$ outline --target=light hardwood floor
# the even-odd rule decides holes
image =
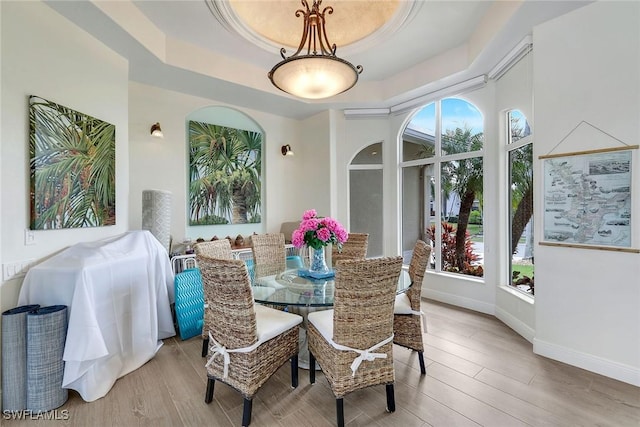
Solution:
[[[493,317],[431,301],[423,300],[423,309],[428,317],[428,330],[425,336],[426,377],[420,376],[417,355],[401,347],[394,347],[396,413],[385,413],[385,388],[380,386],[352,393],[345,398],[345,420],[348,426],[497,426],[640,426],[640,388],[636,387],[535,355],[531,344]],[[51,421],[37,420],[22,421],[2,420],[2,425],[17,426],[37,424],[87,426],[239,426],[241,421],[242,399],[238,393],[221,383],[216,383],[213,403],[204,404],[206,377],[199,336],[186,341],[175,338],[167,339],[155,358],[139,369],[118,380],[107,396],[88,404],[72,391],[68,402],[56,412],[61,419],[68,413],[68,420]],[[300,369],[298,389],[290,389],[289,365],[285,364],[263,387],[254,399],[252,426],[321,427],[335,425],[335,400],[322,374],[318,373],[315,386],[309,384],[308,371]]]

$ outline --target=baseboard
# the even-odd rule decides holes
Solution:
[[[498,307],[495,307],[495,315],[498,319],[524,338],[528,341],[532,343],[535,337],[535,330],[514,316]]]
[[[593,372],[614,379],[640,387],[640,369],[589,354],[577,351],[535,338],[535,330],[530,327],[508,313],[488,303],[443,292],[422,288],[422,297],[495,316],[497,318],[533,344],[533,353]]]
[[[534,353],[565,363],[611,378],[640,387],[640,369],[585,353],[566,348],[555,344],[543,341],[539,339],[533,339],[533,346]]]
[[[494,316],[494,305],[485,302],[472,299],[430,289],[426,289],[423,287],[421,294],[422,297],[445,303],[465,308]]]

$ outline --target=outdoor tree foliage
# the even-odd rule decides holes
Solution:
[[[517,248],[518,243],[525,229],[533,214],[533,148],[532,144],[527,144],[518,149],[511,151],[511,160],[510,164],[511,170],[512,189],[511,194],[511,202],[513,215],[511,223],[511,254],[515,253]],[[529,135],[530,131],[525,122],[524,126],[519,123],[519,119],[511,117],[512,142]]]
[[[458,194],[460,198],[460,207],[457,221],[454,265],[458,270],[463,271],[465,259],[467,231],[472,207],[475,200],[482,193],[483,183],[483,157],[472,157],[443,163],[442,169],[443,187],[450,186],[450,191]],[[481,150],[483,145],[483,133],[473,133],[469,127],[463,128],[447,129],[442,138],[442,150],[448,154],[464,153]]]
[[[442,271],[455,272],[477,276],[483,276],[483,268],[474,264],[480,257],[473,252],[473,244],[468,231],[463,239],[464,245],[463,262],[459,265],[457,244],[458,238],[456,229],[453,225],[446,222],[442,222],[442,234],[441,255]],[[432,224],[427,231],[427,235],[433,245],[435,245],[436,238],[435,224]]]

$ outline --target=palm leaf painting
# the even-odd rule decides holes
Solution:
[[[261,223],[261,165],[262,133],[193,121],[189,121],[189,186],[189,209],[190,225]]]
[[[115,126],[103,121],[36,96],[29,96],[30,156],[31,229],[36,230],[106,226],[115,224],[116,216],[115,201]]]

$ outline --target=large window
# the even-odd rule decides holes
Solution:
[[[403,133],[402,154],[402,244],[405,261],[409,260],[415,240],[420,239],[431,243],[434,248],[430,269],[483,277],[483,253],[482,204],[483,182],[483,117],[476,107],[467,101],[459,98],[447,98],[427,105],[414,115]]]
[[[507,112],[506,122],[507,126],[506,133],[509,177],[508,184],[509,204],[508,208],[509,226],[509,240],[510,256],[509,260],[510,272],[509,284],[520,291],[533,295],[534,291],[533,213],[533,142],[531,130],[526,118],[518,109]]]

